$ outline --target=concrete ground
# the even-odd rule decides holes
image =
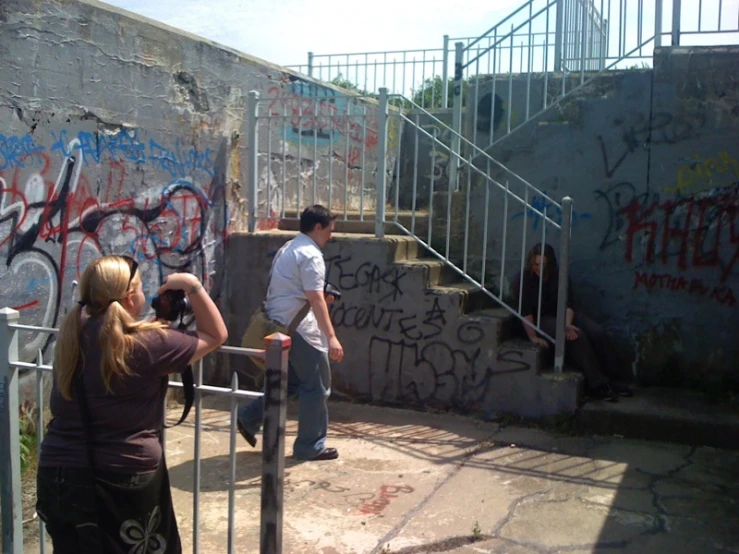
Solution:
[[[329,445],[339,449],[339,460],[298,464],[290,456],[296,429],[294,406],[290,407],[285,477],[284,554],[375,554],[584,553],[601,552],[690,554],[739,553],[739,451],[602,437],[569,437],[526,428],[506,427],[452,415],[438,415],[332,402]],[[200,553],[227,553],[229,418],[228,404],[208,403],[203,417]],[[259,527],[261,451],[250,447],[237,436],[236,507],[236,553],[259,553]],[[168,431],[167,453],[173,492],[186,553],[192,551],[193,415],[186,423]],[[26,547],[26,552],[38,552],[38,544]],[[169,417],[179,416],[179,407]]]
[[[567,437],[525,428],[505,427],[457,416],[429,414],[332,402],[329,445],[338,448],[341,457],[335,461],[297,463],[289,457],[296,430],[293,409],[290,414],[285,479],[284,552],[298,554],[502,553],[607,552],[690,554],[739,552],[739,452],[605,437]],[[203,443],[200,553],[226,552],[227,538],[228,429],[230,413],[212,407],[206,412]],[[237,437],[236,534],[237,552],[259,552],[260,453]],[[169,430],[168,460],[186,551],[192,546],[192,424]]]

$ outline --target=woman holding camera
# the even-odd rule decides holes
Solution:
[[[40,450],[37,511],[51,536],[55,554],[148,552],[160,554],[179,553],[181,548],[161,442],[168,374],[179,373],[224,343],[227,337],[226,326],[215,304],[195,275],[180,272],[169,275],[158,292],[162,298],[172,294],[166,291],[184,291],[191,304],[197,331],[179,332],[160,322],[138,320],[146,303],[137,262],[126,256],[105,256],[89,264],[80,281],[80,302],[63,319],[55,348],[54,379],[49,405],[53,416]]]

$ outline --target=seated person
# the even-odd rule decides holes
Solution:
[[[567,293],[566,326],[565,330],[566,344],[565,359],[568,364],[584,374],[587,388],[592,397],[617,401],[617,393],[629,397],[632,393],[628,387],[616,382],[624,373],[619,366],[618,357],[614,351],[603,328],[581,312],[575,310],[571,293],[572,285],[568,282]],[[512,289],[514,294],[513,307],[519,309],[523,319],[537,326],[545,333],[556,339],[556,324],[559,274],[555,252],[551,245],[545,244],[542,252],[542,244],[537,244],[528,253],[523,273],[523,281],[519,272],[512,282]],[[528,339],[548,349],[554,347],[549,341],[536,332],[535,328],[522,323]],[[541,311],[538,305],[540,281],[541,279]]]

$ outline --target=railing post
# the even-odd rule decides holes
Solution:
[[[662,29],[663,7],[663,0],[655,0],[655,47],[658,48],[662,46]]]
[[[17,331],[9,327],[10,324],[17,324],[19,319],[19,311],[4,307],[0,312],[0,507],[2,514],[2,554],[23,554],[23,543],[20,457],[18,371],[9,364],[18,360],[18,340]]]
[[[443,55],[442,78],[442,108],[448,108],[448,73],[449,51],[449,35],[443,35]]]
[[[308,52],[308,61],[307,72],[308,76],[312,77],[313,75],[313,60],[314,56],[313,52]]]
[[[258,150],[259,146],[258,141],[258,109],[259,91],[250,91],[248,94],[247,111],[249,150],[248,191],[248,231],[253,233],[256,229],[257,217],[258,188]]]
[[[453,91],[453,119],[452,128],[458,135],[452,135],[451,154],[449,162],[449,175],[450,183],[454,190],[457,190],[457,178],[461,145],[460,137],[463,133],[462,126],[463,83],[463,74],[464,42],[457,42],[455,45],[455,67]]]
[[[265,338],[265,359],[266,363],[265,376],[263,434],[263,469],[261,495],[261,515],[260,554],[282,554],[282,548],[285,434],[288,370],[288,359],[291,342],[290,336],[279,333],[275,333]]]
[[[563,46],[563,31],[565,0],[557,0],[556,11],[555,43],[554,66],[554,72],[561,71]]]
[[[672,39],[671,46],[680,46],[680,41],[681,9],[681,0],[673,0],[672,28]]]
[[[557,300],[557,322],[555,340],[555,353],[554,368],[556,373],[562,373],[564,366],[566,315],[569,279],[568,275],[569,265],[569,251],[571,232],[572,199],[569,197],[563,197],[562,202],[561,239],[560,244],[559,267],[558,293]]]
[[[384,233],[386,198],[387,162],[387,141],[388,119],[388,89],[384,87],[379,89],[378,125],[377,164],[376,187],[375,228],[375,234],[376,238],[384,238]]]

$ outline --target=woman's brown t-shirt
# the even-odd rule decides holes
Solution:
[[[140,333],[128,364],[133,374],[125,377],[112,376],[111,392],[107,392],[100,373],[101,353],[98,347],[101,319],[93,318],[84,325],[81,339],[84,382],[92,424],[94,461],[96,469],[124,473],[141,473],[156,469],[162,457],[160,440],[164,419],[164,401],[166,394],[166,375],[184,372],[197,347],[197,333],[167,330],[163,332],[149,331]],[[50,423],[42,444],[39,465],[45,467],[88,467],[86,444],[75,391],[73,400],[65,400],[54,383],[51,393],[50,405],[53,418]]]

